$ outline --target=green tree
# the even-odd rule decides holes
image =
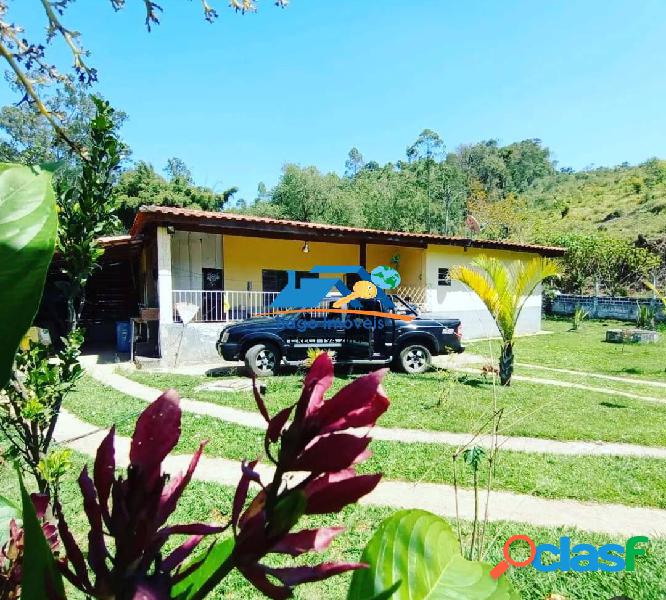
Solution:
[[[458,160],[461,167],[470,181],[476,181],[480,182],[487,196],[491,198],[500,198],[510,187],[510,173],[500,151],[498,140],[489,140],[474,144],[461,146],[457,151]]]
[[[563,275],[558,287],[563,291],[569,293],[582,293],[598,284],[610,295],[626,295],[630,289],[640,287],[642,281],[651,275],[662,263],[659,256],[647,248],[638,247],[629,241],[600,234],[588,235],[575,233],[554,238],[554,243],[567,249],[565,256],[561,259]]]
[[[193,184],[193,177],[190,170],[182,159],[175,157],[173,157],[169,159],[168,158],[164,171],[170,181],[180,180],[189,184]]]
[[[432,191],[433,183],[433,170],[440,160],[445,149],[444,143],[438,133],[430,129],[424,129],[419,135],[416,141],[406,149],[406,153],[408,160],[426,191],[426,208],[425,223],[426,231],[432,231],[433,227],[432,218],[433,209],[432,205],[433,201]]]
[[[510,190],[516,192],[523,192],[534,182],[538,179],[551,175],[555,172],[549,149],[543,146],[540,139],[528,139],[500,148],[500,154],[507,168],[510,180]]]
[[[292,164],[288,164],[284,166],[281,179],[272,191],[271,202],[283,217],[308,222],[321,222],[347,225],[358,224],[358,207],[353,201],[349,193],[349,183],[333,173],[323,174],[314,167],[302,167]]]
[[[514,341],[516,325],[525,302],[537,286],[546,279],[559,275],[561,269],[555,262],[547,258],[539,257],[527,262],[521,262],[518,268],[509,268],[498,259],[482,255],[473,262],[474,268],[463,266],[455,266],[450,273],[451,279],[459,281],[471,289],[483,302],[494,319],[502,338],[502,344],[499,365],[500,383],[505,386],[510,385],[513,371],[514,357]]]
[[[348,157],[345,163],[345,176],[349,178],[354,178],[363,168],[365,164],[363,156],[359,150],[355,146],[348,152]]]
[[[135,167],[122,173],[112,192],[118,211],[118,215],[124,227],[129,230],[139,208],[143,205],[153,205],[191,208],[212,211],[221,210],[229,201],[238,188],[232,187],[220,193],[215,192],[208,187],[193,185],[186,165],[173,162],[164,169],[171,176],[168,180],[157,173],[151,164],[139,160]]]
[[[9,161],[30,165],[61,162],[66,162],[70,167],[75,165],[76,159],[67,143],[58,135],[46,118],[26,102],[18,105],[12,104],[0,108],[0,161]],[[54,94],[44,101],[50,113],[60,116],[62,126],[68,137],[81,147],[90,146],[89,123],[95,117],[96,107],[92,97],[83,86],[66,85],[56,89]],[[115,111],[114,125],[117,132],[126,119],[126,114],[121,111]]]
[[[60,269],[64,279],[60,286],[67,300],[67,315],[68,327],[71,332],[77,328],[85,301],[85,290],[88,280],[96,268],[103,252],[98,242],[99,237],[118,229],[119,225],[112,190],[122,159],[123,146],[116,135],[115,110],[105,101],[95,97],[96,114],[89,125],[90,144],[87,158],[81,160],[77,171],[59,179],[56,191],[59,213],[58,235],[56,248],[60,255]]]

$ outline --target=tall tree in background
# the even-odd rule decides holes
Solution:
[[[25,101],[17,105],[13,104],[0,107],[0,160],[30,165],[63,162],[69,166],[75,165],[77,159],[65,141],[58,135],[46,118]],[[44,102],[51,113],[59,115],[64,130],[70,139],[81,147],[86,147],[91,143],[89,125],[96,112],[95,102],[84,86],[65,85],[54,90]],[[114,124],[117,132],[126,119],[126,113],[117,110],[114,115]]]
[[[273,189],[271,202],[278,210],[280,215],[286,218],[309,222],[323,222],[350,225],[358,222],[359,207],[353,201],[348,192],[348,182],[344,181],[337,175],[333,173],[323,174],[314,167],[303,168],[292,163],[284,166],[282,176],[277,186]]]
[[[431,207],[432,201],[432,174],[434,166],[441,160],[445,147],[443,141],[437,132],[430,129],[424,129],[413,144],[407,148],[406,153],[409,163],[414,165],[417,174],[425,183],[427,199],[426,224],[426,231],[432,231]]]
[[[148,162],[139,161],[134,167],[123,172],[112,192],[118,211],[118,215],[124,228],[129,229],[141,205],[153,205],[190,208],[211,211],[219,211],[227,204],[238,188],[232,187],[220,193],[206,187],[193,185],[189,169],[181,159],[170,159],[164,170],[170,178],[165,180]]]
[[[466,203],[468,191],[464,175],[458,166],[455,162],[447,159],[446,161],[438,165],[436,182],[437,194],[442,206],[443,214],[442,232],[446,235],[452,235],[459,229],[466,216]]]
[[[173,156],[172,158],[168,159],[165,167],[163,170],[169,179],[171,181],[180,180],[189,184],[193,184],[193,177],[190,170],[182,159]]]
[[[349,178],[353,178],[363,169],[364,165],[364,160],[363,156],[359,150],[355,146],[348,152],[348,157],[345,163],[345,176]]]

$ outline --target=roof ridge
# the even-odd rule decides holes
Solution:
[[[356,227],[345,225],[301,221],[230,212],[216,211],[208,211],[197,209],[151,205],[144,205],[139,210],[130,231],[130,235],[134,236],[142,231],[145,224],[150,221],[160,221],[151,216],[170,216],[186,218],[201,218],[218,221],[229,221],[290,226],[312,231],[336,231],[342,233],[355,233],[390,237],[426,242],[440,243],[450,242],[456,245],[493,248],[520,251],[530,251],[553,254],[563,254],[565,249],[557,246],[549,246],[512,241],[492,240],[422,232],[407,232]]]

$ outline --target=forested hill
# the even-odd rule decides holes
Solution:
[[[523,241],[550,242],[564,234],[574,232],[606,235],[631,240],[639,238],[655,239],[666,238],[666,161],[653,159],[636,166],[603,167],[578,171],[557,168],[547,147],[535,138],[504,146],[493,140],[463,146],[446,153],[442,139],[432,130],[425,130],[407,150],[404,159],[383,165],[367,159],[355,147],[349,152],[344,175],[320,172],[315,166],[285,165],[279,183],[270,191],[260,184],[258,197],[253,202],[241,202],[237,210],[278,217],[408,231],[427,231]]]
[[[590,232],[603,231],[614,237],[637,239],[639,235],[649,239],[666,238],[666,162],[653,159],[637,166],[625,165],[613,168],[602,168],[577,172],[560,172],[537,180],[524,193],[526,204],[535,220],[545,222],[552,231],[566,233],[573,231]]]

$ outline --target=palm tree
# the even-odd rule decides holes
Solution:
[[[522,262],[517,269],[508,267],[498,259],[482,255],[471,263],[476,269],[460,265],[453,268],[450,274],[451,278],[460,281],[478,295],[494,318],[502,338],[502,346],[499,367],[500,381],[502,385],[510,385],[513,369],[514,357],[513,348],[516,325],[525,302],[537,286],[546,279],[560,274],[559,266],[553,260],[542,257],[535,258],[528,262]]]
[[[666,290],[662,294],[655,285],[647,281],[644,281],[644,284],[661,300],[664,305],[664,313],[666,316]]]

